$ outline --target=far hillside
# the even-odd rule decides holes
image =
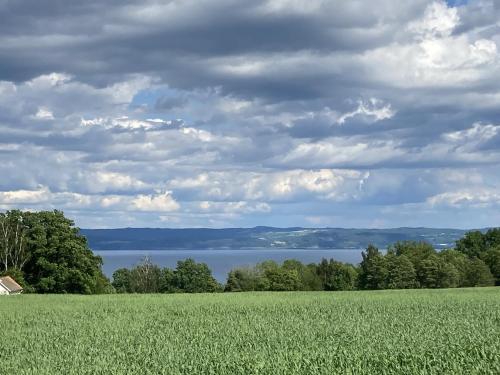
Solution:
[[[252,228],[237,228],[215,229],[200,228],[182,229],[138,228],[106,229],[82,229],[81,233],[87,237],[90,247],[94,250],[139,250],[196,249],[239,249],[262,248],[315,249],[364,249],[371,243],[379,248],[387,248],[390,244],[400,241],[426,241],[438,249],[453,247],[456,240],[460,239],[468,231],[457,229],[416,228],[372,229],[316,228],[303,228],[297,227],[289,228],[256,227]]]

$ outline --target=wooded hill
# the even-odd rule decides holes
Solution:
[[[341,249],[365,249],[370,243],[382,249],[386,248],[391,244],[402,241],[423,241],[427,242],[437,249],[453,247],[456,241],[465,235],[467,231],[458,229],[414,228],[372,229],[318,228],[303,228],[297,227],[289,228],[255,227],[253,228],[230,228],[218,229],[196,228],[183,229],[143,228],[99,229],[82,229],[81,234],[88,238],[89,246],[94,250],[155,250],[178,249],[245,249],[254,248]]]

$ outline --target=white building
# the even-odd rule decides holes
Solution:
[[[13,279],[9,276],[3,276],[5,277],[0,277],[0,295],[20,294],[23,290],[23,288]]]

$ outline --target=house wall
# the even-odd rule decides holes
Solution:
[[[4,295],[9,294],[9,293],[0,283],[0,295]]]

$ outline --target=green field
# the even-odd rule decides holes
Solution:
[[[74,295],[28,295],[0,297],[0,374],[193,374],[197,373],[218,374],[432,374],[500,374],[500,288],[476,288],[472,289],[363,292],[318,292],[211,294],[78,296]]]

